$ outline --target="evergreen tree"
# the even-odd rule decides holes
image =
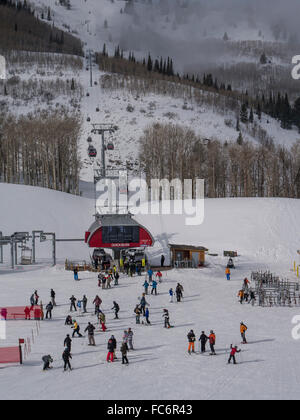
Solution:
[[[147,65],[147,70],[151,72],[153,68],[153,64],[152,59],[150,54],[149,53]]]
[[[260,58],[260,63],[263,65],[267,64],[267,58],[265,53],[263,53]]]
[[[249,118],[249,122],[252,124],[254,122],[254,118],[253,109],[251,106]]]
[[[248,121],[248,111],[247,106],[245,103],[241,106],[240,115],[240,119],[242,123],[247,123]]]

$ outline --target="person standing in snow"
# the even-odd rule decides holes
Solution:
[[[240,290],[238,293],[238,297],[240,300],[241,305],[243,303],[245,294],[243,290]]]
[[[35,305],[38,305],[39,297],[37,290],[35,290],[34,297],[35,301]]]
[[[97,315],[99,313],[100,307],[102,303],[102,300],[101,299],[97,294],[93,302],[93,303],[95,306],[95,315]]]
[[[240,327],[240,331],[243,342],[243,344],[247,344],[246,336],[246,332],[248,328],[247,327],[243,322],[241,322]]]
[[[30,304],[32,308],[35,304],[35,301],[34,294],[32,294],[30,298]]]
[[[145,316],[145,311],[146,305],[148,305],[147,301],[146,303],[145,293],[143,293],[140,303],[140,306],[143,313],[143,316]]]
[[[174,293],[172,288],[170,288],[169,293],[170,299],[170,303],[173,303],[173,299]]]
[[[215,347],[214,349],[216,342],[216,336],[212,329],[210,332],[209,340],[211,352],[210,355],[216,355],[215,351]]]
[[[106,320],[106,317],[104,313],[100,310],[99,311],[98,318],[101,325],[101,327],[103,332],[106,332],[106,328],[107,329],[105,324]]]
[[[205,353],[206,351],[206,344],[209,339],[206,335],[204,331],[202,331],[202,333],[199,339],[199,341],[201,345],[201,353]]]
[[[165,256],[163,254],[161,257],[161,267],[164,267],[165,260]]]
[[[156,278],[159,283],[163,282],[162,281],[162,275],[161,271],[158,271],[156,275]]]
[[[134,308],[134,312],[136,316],[136,324],[140,324],[140,320],[141,312],[140,305],[136,305],[135,310]]]
[[[169,313],[167,309],[165,309],[163,310],[164,324],[164,328],[171,328],[170,322]]]
[[[123,343],[126,343],[127,345],[128,341],[128,331],[126,330],[124,330],[123,339],[122,338]]]
[[[145,291],[145,295],[148,295],[148,292],[149,284],[147,280],[146,279],[143,285]]]
[[[225,271],[226,278],[229,282],[230,281],[231,273],[230,269],[228,266]]]
[[[156,296],[157,294],[157,281],[155,280],[152,281],[152,285],[151,296],[154,292]]]
[[[67,371],[68,368],[71,372],[72,368],[70,363],[70,359],[72,359],[72,356],[68,348],[65,348],[65,349],[62,355],[62,358],[64,362],[64,371]]]
[[[146,308],[145,315],[146,321],[149,326],[151,323],[149,319],[150,313],[149,314],[149,310],[150,309]]]
[[[250,299],[248,303],[250,304],[251,302],[252,306],[254,306],[256,299],[254,291],[251,289],[250,290]]]
[[[77,281],[79,280],[78,275],[78,269],[76,266],[73,271],[74,275],[74,280]]]
[[[117,270],[114,274],[114,280],[115,278],[114,285],[117,286],[119,285],[119,278],[120,276],[118,271]]]
[[[111,309],[115,311],[115,319],[119,319],[118,314],[120,310],[120,308],[117,302],[114,301],[113,303],[113,307]]]
[[[134,350],[133,345],[133,336],[134,334],[131,328],[129,328],[128,331],[128,342],[129,350]]]
[[[231,360],[233,360],[233,364],[238,364],[236,363],[236,359],[235,357],[236,353],[240,353],[242,351],[237,349],[239,348],[237,346],[233,347],[231,344],[230,350],[231,348],[230,356],[228,362],[229,365],[231,362]]]
[[[120,350],[122,355],[122,364],[129,364],[127,356],[128,348],[128,346],[126,342],[123,342]]]
[[[77,313],[76,303],[77,299],[76,299],[73,294],[70,299],[69,299],[71,303],[70,306],[70,311],[71,313],[73,311],[73,307],[74,309]]]
[[[195,353],[195,344],[196,338],[193,330],[191,330],[188,334],[187,336],[189,344],[188,349],[188,353],[190,354],[192,353],[190,352]]]
[[[181,302],[182,296],[182,288],[181,288],[179,283],[178,282],[176,289],[176,294],[177,302]]]
[[[108,342],[107,348],[108,350],[107,358],[107,362],[109,362],[110,360],[111,364],[114,360],[114,343],[111,337]]]
[[[82,301],[83,309],[83,313],[87,313],[87,304],[88,300],[86,296],[87,295],[83,295]]]
[[[150,267],[148,271],[149,283],[152,283],[153,271]]]
[[[50,294],[52,304],[54,308],[56,306],[56,302],[55,300],[56,294],[54,290],[52,288]]]
[[[69,334],[68,333],[64,341],[64,346],[66,349],[67,347],[70,353],[71,351],[72,339],[71,339]]]
[[[111,338],[113,345],[113,349],[114,359],[117,359],[116,354],[117,345],[117,341],[114,336],[113,334],[111,337]]]
[[[95,343],[94,334],[95,328],[89,321],[87,328],[86,326],[85,332],[89,332],[88,333],[89,346],[93,346],[97,345]]]
[[[51,320],[52,318],[52,313],[53,307],[52,302],[48,302],[50,303],[46,306],[46,319],[48,319],[48,316]]]

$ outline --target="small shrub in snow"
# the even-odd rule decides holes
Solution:
[[[130,113],[134,112],[134,108],[135,109],[131,104],[128,104],[127,109],[126,107],[127,112],[132,112]]]

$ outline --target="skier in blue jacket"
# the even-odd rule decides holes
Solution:
[[[150,316],[149,311],[149,309],[147,308],[146,307],[145,316],[147,324],[151,324],[149,320],[149,314]]]
[[[172,288],[171,287],[169,291],[170,299],[170,303],[173,303],[173,300],[174,292]]]
[[[148,284],[147,280],[146,279],[143,285],[143,286],[145,290],[145,294],[148,295],[149,282]]]
[[[152,283],[153,271],[151,268],[148,270],[149,282]]]
[[[156,296],[157,294],[157,282],[158,281],[154,280],[153,279],[152,286],[151,294],[155,293]]]

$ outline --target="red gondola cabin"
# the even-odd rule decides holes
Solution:
[[[110,249],[135,248],[153,246],[154,240],[150,232],[134,220],[130,214],[123,215],[97,215],[96,220],[85,235],[85,241],[90,248],[112,248]]]

